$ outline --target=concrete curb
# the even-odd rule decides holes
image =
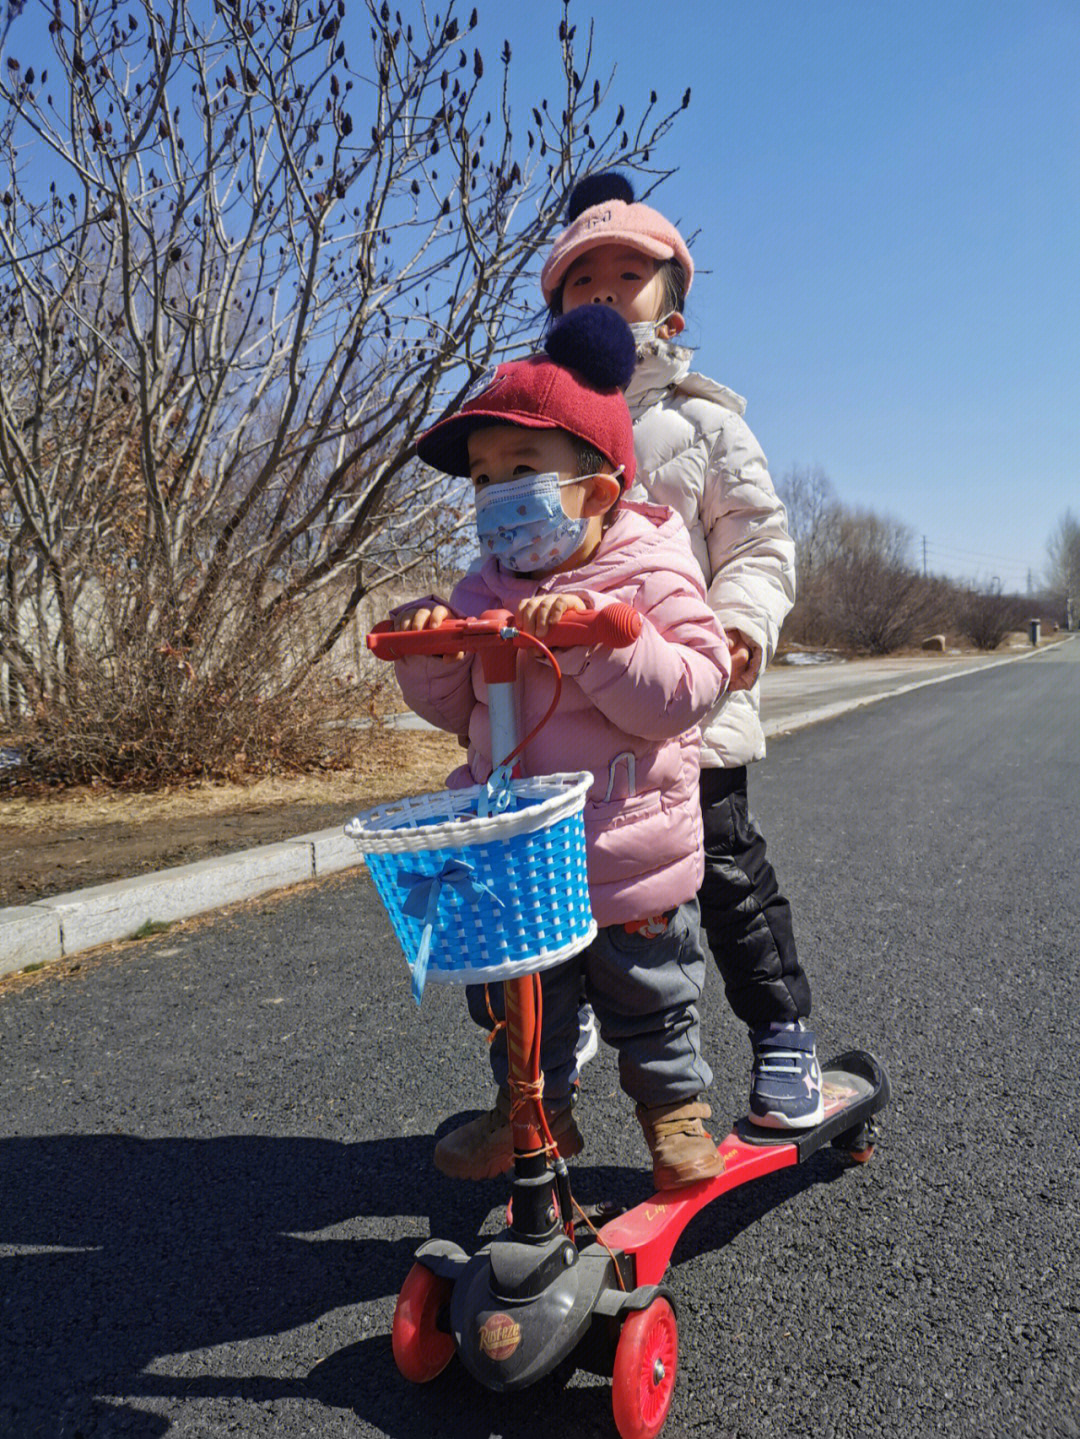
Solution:
[[[1062,639],[1044,645],[1038,650],[1032,649],[967,668],[959,668],[944,674],[916,680],[870,695],[852,697],[791,714],[771,722],[764,722],[762,726],[766,739],[777,737],[870,705],[927,687],[944,683],[974,673],[981,673],[1044,653],[1067,640],[1066,636]]]
[[[21,907],[0,908],[0,977],[69,957],[102,944],[133,938],[150,926],[167,925],[273,891],[364,865],[363,857],[340,829],[330,829],[166,870],[46,898]],[[790,733],[841,714],[974,672],[962,670],[919,680],[878,693],[834,702],[764,724],[766,738]],[[1039,648],[980,666],[978,673],[1042,653],[1054,646]]]
[[[328,830],[39,900],[25,906],[0,909],[0,977],[68,957],[100,945],[136,937],[151,926],[163,926],[364,863],[354,844],[339,830]]]

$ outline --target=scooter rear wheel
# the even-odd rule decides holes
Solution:
[[[617,1345],[614,1365],[612,1395],[614,1419],[621,1439],[655,1439],[666,1422],[675,1387],[678,1352],[677,1326],[674,1311],[666,1299],[658,1297],[645,1309],[632,1313],[623,1325]]]
[[[834,1148],[844,1153],[851,1163],[866,1163],[873,1157],[876,1140],[879,1132],[875,1119],[872,1115],[868,1120],[834,1138],[832,1144]]]
[[[398,1369],[405,1378],[414,1383],[425,1383],[435,1378],[454,1357],[455,1347],[453,1336],[437,1327],[438,1311],[449,1302],[453,1286],[452,1281],[436,1274],[418,1261],[406,1277],[398,1298],[392,1326],[392,1350]]]

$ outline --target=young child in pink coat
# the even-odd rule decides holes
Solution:
[[[601,1037],[618,1050],[621,1086],[636,1103],[659,1189],[687,1184],[719,1172],[716,1147],[704,1128],[711,1072],[701,1053],[698,1007],[706,966],[695,898],[703,872],[699,782],[699,723],[715,706],[727,683],[730,660],[723,632],[711,611],[683,523],[666,508],[628,503],[622,496],[635,471],[632,423],[621,389],[634,369],[635,345],[626,323],[608,307],[588,307],[551,327],[544,353],[499,366],[461,406],[424,436],[417,447],[422,460],[474,483],[481,560],[455,588],[447,604],[429,599],[395,615],[398,629],[418,629],[496,608],[515,612],[517,626],[541,638],[565,610],[630,602],[645,620],[639,637],[625,650],[573,649],[560,653],[564,689],[554,715],[523,751],[526,774],[588,769],[594,776],[584,815],[591,902],[600,933],[583,954],[543,973],[542,1063],[549,1123],[563,1155],[578,1153],[584,1142],[571,1108],[580,997],[583,988],[599,1021]],[[479,660],[416,657],[396,663],[403,695],[415,712],[462,738],[468,748],[468,764],[449,779],[452,786],[486,782],[494,767],[486,692]],[[454,1177],[483,1179],[510,1169],[514,1160],[505,1046],[501,1034],[490,1049],[499,1089],[494,1109],[446,1135],[435,1148],[435,1165]],[[552,702],[554,678],[549,666],[522,655],[522,733],[528,733]],[[470,1013],[488,1028],[500,1014],[501,986],[472,986],[468,993]]]

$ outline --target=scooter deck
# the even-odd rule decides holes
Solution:
[[[826,1116],[818,1126],[804,1131],[763,1130],[744,1117],[718,1147],[724,1166],[720,1174],[677,1190],[662,1191],[605,1224],[599,1231],[599,1240],[606,1249],[633,1256],[637,1286],[660,1283],[677,1241],[692,1218],[717,1197],[749,1181],[804,1161],[820,1148],[859,1128],[889,1101],[889,1085],[885,1070],[871,1054],[853,1049],[837,1057],[822,1069]]]

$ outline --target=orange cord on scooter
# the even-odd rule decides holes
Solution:
[[[550,1158],[565,1163],[562,1159],[543,1106],[543,1075],[540,1065],[540,1048],[543,1014],[543,995],[540,973],[532,975],[536,1016],[533,1044],[529,1057],[529,1080],[524,1083],[507,1078],[511,1097],[510,1123],[525,1102],[532,1101],[539,1119],[539,1129],[545,1142],[544,1149]],[[609,1255],[617,1285],[625,1293],[626,1285],[616,1255],[582,1207],[571,1193],[570,1200],[572,1206],[594,1238]],[[506,1028],[506,1019],[498,1019],[491,1004],[489,984],[484,984],[485,1005],[493,1027],[489,1033],[488,1042],[492,1043],[499,1031]],[[570,1215],[563,1214],[563,1228],[566,1236],[575,1243],[574,1222]]]
[[[541,1038],[543,1015],[543,997],[539,973],[533,973],[531,977],[536,1018],[531,1047],[527,1060],[528,1077],[524,1082],[508,1075],[508,1087],[510,1091],[510,1116],[511,1122],[525,1104],[532,1101],[537,1117],[537,1127],[544,1142],[543,1149],[546,1154],[558,1154],[558,1149],[543,1106],[544,1078],[541,1067]],[[494,1018],[488,995],[488,988],[485,984],[485,994],[489,1015]]]
[[[536,1020],[530,1052],[527,1059],[528,1077],[524,1082],[508,1075],[507,1085],[510,1092],[510,1123],[528,1101],[534,1104],[538,1122],[537,1127],[544,1142],[543,1149],[546,1154],[558,1156],[559,1151],[543,1105],[544,1076],[541,1067],[541,1039],[543,1016],[543,993],[539,972],[529,976],[532,982]],[[484,984],[485,1005],[493,1026],[488,1036],[489,1046],[498,1033],[506,1028],[506,1019],[497,1019],[491,1004],[489,984]]]
[[[488,1034],[488,1046],[492,1044],[499,1032],[505,1030],[507,1027],[505,1018],[497,1019],[490,1001],[490,986],[485,981],[484,988],[484,998],[488,1016],[492,1023],[492,1027]]]

